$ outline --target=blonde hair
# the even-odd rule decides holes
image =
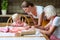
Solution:
[[[14,20],[18,17],[20,16],[16,13],[12,15],[12,19]]]
[[[50,16],[55,16],[56,14],[56,10],[54,6],[53,5],[49,5],[44,8],[45,16],[47,16],[47,18],[52,17]]]

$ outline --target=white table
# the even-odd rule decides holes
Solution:
[[[0,40],[46,40],[46,38],[42,37],[30,37],[26,36],[24,37],[0,37]]]
[[[36,29],[36,33],[33,35],[26,35],[18,37],[15,36],[15,33],[0,33],[0,40],[49,40],[46,35],[44,35],[41,33],[40,33],[38,29]]]

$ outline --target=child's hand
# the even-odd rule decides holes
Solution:
[[[30,28],[26,27],[25,26],[25,30],[28,30]]]
[[[21,36],[23,35],[19,32],[18,32],[14,35],[17,36]]]

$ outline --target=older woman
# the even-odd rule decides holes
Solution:
[[[25,12],[26,13],[30,16],[36,26],[41,26],[42,24],[43,14],[44,16],[43,10],[43,6],[37,6],[35,5],[31,2],[27,1],[23,1],[22,5],[21,6],[22,8]],[[36,18],[38,19],[38,25],[36,25],[36,21],[33,19]]]
[[[50,22],[44,27],[49,28],[47,30],[43,30],[41,29],[40,31],[45,34],[49,36],[50,36],[50,40],[60,40],[60,17],[56,16],[56,9],[53,7],[55,6],[49,5],[44,8],[45,16],[46,16],[49,21],[50,19]]]

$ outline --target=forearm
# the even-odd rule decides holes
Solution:
[[[37,24],[34,18],[32,17],[34,16],[30,16],[35,26]]]
[[[45,13],[43,13],[39,15],[38,21],[38,25],[42,25],[44,14]]]
[[[42,23],[43,19],[41,18],[39,18],[38,21],[38,25],[42,25]]]
[[[50,32],[46,30],[41,30],[40,28],[40,32],[47,35],[50,35]]]

